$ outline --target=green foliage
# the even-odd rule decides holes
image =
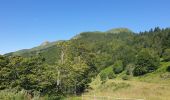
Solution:
[[[109,80],[110,79],[112,79],[116,78],[116,75],[112,72],[111,74],[111,71],[108,75]]]
[[[151,72],[155,71],[158,67],[160,62],[160,59],[158,55],[151,49],[143,49],[138,53],[137,58],[136,66],[134,70],[134,72],[133,70],[135,76],[141,75]]]
[[[115,28],[117,29],[112,29],[106,32],[111,33],[116,33],[114,34],[119,33],[134,33],[132,31],[126,28]]]
[[[5,57],[0,55],[0,68],[6,66],[7,64],[7,59]]]
[[[163,52],[163,56],[162,56],[164,61],[170,61],[170,49],[165,49],[164,54]]]
[[[28,92],[32,95],[35,95],[33,94],[35,91],[39,91],[42,94],[46,94],[52,91],[51,89],[55,90],[56,88],[52,87],[56,84],[56,80],[55,82],[57,76],[56,73],[56,68],[54,67],[48,66],[44,64],[43,63],[43,58],[39,57],[24,58],[16,56],[10,58],[7,67],[5,67],[0,71],[1,73],[1,84],[0,82],[1,89],[7,88],[6,89],[10,88],[14,88],[16,87],[19,89],[23,89],[31,92]]]
[[[112,68],[113,67],[109,67],[107,68],[106,68],[99,73],[100,78],[102,82],[105,82],[107,78],[112,79],[116,78],[116,76],[113,71]]]
[[[107,77],[106,73],[102,73],[100,74],[100,78],[103,84],[105,81],[106,83]]]
[[[121,60],[119,60],[115,62],[113,66],[113,71],[116,73],[114,74],[118,74],[122,72],[123,70],[123,64]]]
[[[169,72],[170,72],[170,66],[168,66],[166,70]]]
[[[2,90],[4,91],[0,91],[0,100],[29,100],[29,96],[27,95],[26,91],[23,90],[18,92],[17,91],[9,90]]]
[[[51,95],[47,95],[43,97],[43,100],[63,100],[64,97],[62,95],[50,94]],[[39,99],[40,98],[36,99],[39,100]]]
[[[125,71],[126,69],[126,74],[129,75],[133,75],[133,71],[135,67],[135,65],[133,64],[129,64],[127,65]]]
[[[126,45],[128,44],[122,44],[117,48],[115,48],[117,49],[113,51],[113,59],[114,61],[119,60],[121,60],[123,64],[123,66],[127,66],[127,64],[135,62],[135,56],[136,52],[132,47],[128,46]]]
[[[134,34],[133,32],[128,29],[124,28],[115,29],[105,32],[84,32],[73,38],[67,41],[59,41],[50,43],[46,43],[37,47],[7,54],[4,56],[0,56],[0,90],[15,88],[19,91],[22,89],[26,90],[31,96],[36,96],[36,94],[52,99],[57,99],[65,95],[70,94],[80,94],[88,87],[88,83],[90,83],[92,78],[99,74],[102,81],[105,82],[107,78],[112,79],[116,77],[116,75],[124,71],[127,75],[132,76],[132,73],[137,76],[146,74],[154,71],[158,68],[160,60],[159,57],[163,57],[164,61],[169,61],[170,35],[170,28],[162,29],[157,27],[148,31],[142,32],[138,34]],[[121,77],[125,80],[129,78],[126,76]]]

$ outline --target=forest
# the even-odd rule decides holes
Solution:
[[[0,56],[0,100],[31,100],[29,99],[38,100],[60,100],[70,96],[76,95],[77,96],[82,94],[90,89],[89,85],[98,75],[103,85],[108,79],[113,80],[117,77],[123,73],[126,73],[122,76],[122,80],[127,80],[131,77],[137,78],[154,72],[158,70],[160,66],[161,62],[170,62],[170,28],[162,28],[156,27],[147,31],[136,33],[126,28],[119,28],[113,29],[103,32],[98,31],[92,32],[83,32],[77,35],[69,40],[64,40],[52,42],[46,42],[45,44],[29,49],[22,50],[5,54]],[[170,70],[170,66],[166,66],[166,70],[169,74]],[[170,79],[170,77],[166,79]]]

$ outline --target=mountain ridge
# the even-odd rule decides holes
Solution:
[[[64,41],[62,40],[57,40],[59,41],[54,41],[52,42],[46,41],[42,43],[38,46],[33,47],[29,49],[22,49],[17,51],[11,52],[5,54],[3,54],[7,56],[16,55],[22,55],[22,53],[34,51],[42,50],[47,48],[53,46],[59,42]],[[112,29],[111,29],[107,31],[103,32],[99,31],[94,31],[82,32],[75,36],[70,39],[70,40],[75,39],[81,38],[82,34],[87,34],[88,33],[93,34],[94,33],[101,34],[99,33],[103,34],[107,34],[111,33],[115,34],[122,33],[133,33],[130,29],[126,28],[114,28]]]

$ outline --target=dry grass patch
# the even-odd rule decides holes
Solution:
[[[170,89],[169,84],[163,84],[151,83],[136,81],[132,81],[114,80],[108,80],[106,83],[102,84],[100,84],[100,86],[94,88],[93,84],[90,86],[94,89],[88,92],[90,93],[86,93],[86,95],[93,95],[95,94],[97,96],[108,96],[116,98],[137,98],[147,100],[169,100],[170,98]]]

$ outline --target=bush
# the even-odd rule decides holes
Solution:
[[[116,74],[118,74],[122,72],[123,70],[121,66],[114,68],[115,75]]]
[[[170,72],[170,66],[168,66],[166,70],[169,72]]]
[[[160,62],[160,59],[158,55],[151,49],[143,49],[138,53],[137,58],[136,66],[133,72],[135,76],[143,75],[147,73],[155,71],[158,67]]]
[[[116,77],[116,76],[113,71],[112,68],[113,67],[108,67],[106,68],[99,73],[101,81],[104,82],[105,82],[107,78],[110,79],[112,79]]]
[[[147,73],[148,71],[147,72],[147,67],[140,66],[136,66],[136,67],[133,72],[133,75],[136,76],[143,75]]]
[[[116,73],[114,74],[118,74],[122,72],[123,70],[123,64],[121,60],[119,60],[115,62],[113,66],[113,71]]]
[[[165,49],[165,50],[162,56],[164,61],[170,61],[170,49]]]

